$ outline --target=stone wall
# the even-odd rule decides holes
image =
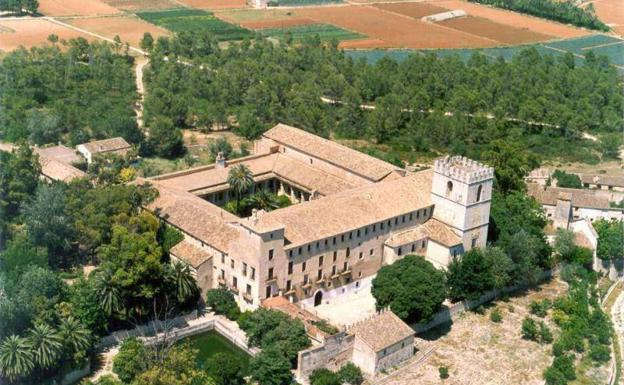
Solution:
[[[298,353],[298,363],[296,373],[296,379],[301,383],[307,383],[307,379],[310,373],[315,369],[323,367],[331,369],[337,369],[349,360],[351,356],[355,339],[354,335],[347,334],[346,332],[341,332],[335,335],[327,337],[322,345],[313,347]]]

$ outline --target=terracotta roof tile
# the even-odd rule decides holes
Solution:
[[[170,254],[174,256],[193,267],[197,268],[212,257],[210,254],[204,250],[184,240],[177,244],[170,250]]]
[[[594,191],[589,190],[555,187],[544,187],[530,182],[527,186],[529,195],[534,197],[537,201],[543,205],[548,205],[555,206],[558,198],[568,196],[572,203],[572,206],[577,207],[605,209],[610,209],[609,201],[607,197],[598,196]]]
[[[68,182],[74,179],[79,178],[87,177],[86,173],[70,165],[56,160],[43,158],[40,160],[41,168],[41,174],[48,178],[58,181]]]
[[[335,165],[367,178],[373,181],[378,181],[393,171],[398,169],[398,167],[342,145],[312,134],[297,128],[282,124],[279,124],[274,127],[263,134],[264,137],[271,139],[286,146],[294,148],[311,155],[327,161]]]
[[[83,146],[92,154],[95,154],[120,150],[129,149],[131,146],[121,136],[113,138],[95,141],[90,142],[81,144]]]
[[[444,246],[449,247],[455,246],[462,243],[461,238],[447,225],[435,219],[431,219],[420,225],[405,231],[392,235],[385,243],[390,246],[396,247],[423,239],[430,239]]]
[[[599,184],[605,186],[609,186],[624,187],[624,175],[609,175],[587,174],[580,174],[580,176],[582,183],[595,184]]]
[[[415,334],[414,330],[412,329],[391,311],[384,311],[368,319],[358,322],[347,330],[359,338],[376,352],[380,351],[409,337]]]
[[[68,164],[76,163],[82,161],[82,157],[77,154],[76,150],[69,148],[63,145],[59,145],[57,146],[47,147],[43,148],[39,147],[35,147],[34,150],[41,158],[50,159],[62,162]]]

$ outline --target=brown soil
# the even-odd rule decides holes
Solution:
[[[592,4],[599,19],[610,26],[616,34],[624,37],[624,2],[621,0],[598,0],[587,3]]]
[[[472,16],[489,19],[498,23],[532,31],[542,34],[554,36],[561,38],[566,38],[583,36],[591,34],[591,31],[573,27],[558,23],[509,11],[503,10],[459,0],[442,0],[440,1],[431,1],[432,4],[452,10],[462,9]]]
[[[90,16],[116,14],[120,13],[119,10],[98,0],[39,0],[39,12],[48,16],[63,16],[86,15]]]
[[[245,22],[241,23],[243,27],[251,29],[261,29],[278,28],[296,26],[314,24],[315,22],[314,20],[307,18],[293,18],[289,19],[266,20]]]
[[[415,3],[392,3],[376,4],[375,7],[388,11],[400,14],[411,17],[416,19],[420,19],[423,17],[439,13],[447,12],[448,9],[436,6],[429,3],[424,3],[419,2]]]
[[[67,22],[75,26],[113,39],[115,35],[119,35],[123,42],[127,42],[132,46],[137,47],[145,32],[150,32],[154,38],[169,35],[168,31],[133,16],[115,16],[115,17],[75,19],[67,20]]]
[[[190,7],[194,8],[203,9],[227,9],[246,8],[247,4],[245,0],[180,0],[180,2],[185,4]]]
[[[68,40],[72,38],[83,37],[89,40],[93,40],[94,38],[69,28],[54,23],[44,19],[13,19],[9,20],[0,20],[0,50],[7,51],[11,51],[21,46],[28,48],[45,44],[52,44],[46,41],[50,34],[55,34],[61,39]]]
[[[549,40],[554,38],[553,36],[535,32],[528,30],[501,24],[481,17],[467,16],[443,21],[438,23],[440,25],[473,34],[496,40],[502,43],[509,44],[521,44]]]
[[[378,39],[356,39],[352,40],[346,40],[339,43],[339,48],[348,49],[355,49],[376,48],[386,48],[390,45],[388,43],[382,40]]]
[[[101,0],[111,6],[120,9],[130,11],[155,10],[170,9],[175,8],[179,8],[182,6],[180,4],[172,0]]]
[[[337,6],[333,7],[304,8],[291,11],[297,16],[308,17],[322,23],[327,23],[368,36],[369,38],[383,41],[387,43],[386,47],[424,48],[463,48],[470,47],[475,48],[493,46],[494,42],[482,38],[421,21],[405,16],[386,11],[370,6]]]

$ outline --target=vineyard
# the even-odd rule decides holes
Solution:
[[[253,32],[239,26],[228,23],[215,17],[213,13],[201,10],[185,9],[176,9],[178,10],[147,12],[140,12],[136,15],[149,22],[165,28],[174,32],[192,32],[200,30],[208,30],[214,34],[218,40],[222,41],[241,40],[245,38],[253,36]]]

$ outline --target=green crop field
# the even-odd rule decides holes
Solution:
[[[465,61],[477,52],[494,59],[500,57],[508,61],[522,50],[531,47],[535,48],[540,54],[545,55],[561,56],[567,52],[574,53],[577,64],[582,64],[585,56],[591,50],[597,55],[606,55],[611,64],[615,66],[619,71],[624,73],[624,40],[611,36],[599,34],[589,36],[535,44],[483,49],[450,49],[416,50],[412,49],[388,50],[377,49],[373,50],[355,50],[347,51],[347,55],[355,59],[363,58],[370,63],[374,63],[385,57],[389,57],[399,61],[405,60],[410,54],[419,53],[417,54],[433,53],[441,57],[456,55]]]
[[[174,32],[208,30],[214,33],[217,39],[221,41],[240,40],[244,38],[254,36],[253,32],[236,25],[228,23],[215,17],[212,13],[201,10],[187,9],[178,9],[174,10],[164,11],[140,12],[136,15],[151,23],[161,26]]]
[[[305,25],[271,29],[260,30],[260,33],[265,36],[275,38],[284,41],[290,33],[293,42],[300,42],[307,37],[318,35],[322,41],[329,41],[333,39],[340,41],[344,40],[364,38],[363,35],[336,27],[332,25],[322,24],[313,24],[309,25]]]

